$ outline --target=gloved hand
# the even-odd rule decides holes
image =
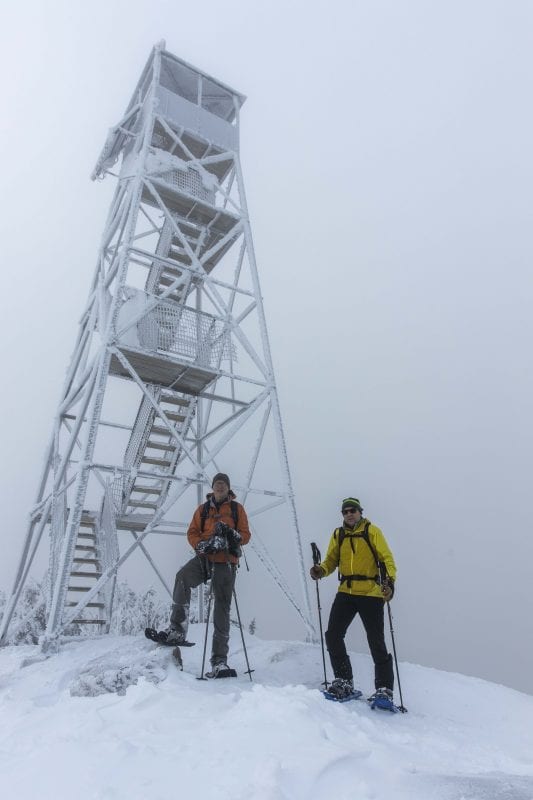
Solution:
[[[210,544],[207,552],[214,553],[226,551],[228,547],[228,543],[226,537],[222,535],[214,534],[209,539]]]
[[[205,539],[207,540],[200,540],[197,544],[195,548],[196,553],[200,555],[204,555],[206,553],[206,549],[209,547],[210,543],[210,539]]]
[[[223,522],[220,521],[215,524],[214,533],[218,535],[226,536],[230,542],[232,541],[238,544],[241,542],[242,538],[239,532]]]
[[[325,576],[325,571],[321,566],[317,565],[313,565],[310,569],[310,575],[313,579],[314,580],[318,580]]]
[[[394,594],[395,582],[393,578],[387,576],[382,583],[381,591],[382,591],[383,598],[385,602],[389,602],[393,598]]]
[[[225,523],[220,521],[216,523],[214,530],[215,534],[226,538],[228,545],[228,552],[238,558],[242,555],[240,544],[242,540],[242,537],[240,533]]]
[[[228,548],[228,543],[226,537],[219,534],[214,533],[206,540],[201,540],[196,547],[196,552],[201,555],[207,555],[226,551]]]

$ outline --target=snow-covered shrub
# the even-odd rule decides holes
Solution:
[[[168,604],[162,603],[156,591],[152,588],[141,594],[137,593],[130,588],[127,582],[122,582],[116,586],[110,633],[117,635],[131,635],[144,631],[145,627],[163,628],[168,626],[169,609]]]

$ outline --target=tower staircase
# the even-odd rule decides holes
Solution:
[[[142,399],[124,459],[124,478],[121,507],[121,526],[134,522],[131,518],[134,514],[142,513],[147,524],[165,500],[171,483],[171,478],[183,453],[183,449],[179,442],[172,436],[162,417],[164,415],[174,430],[182,439],[186,437],[195,414],[197,403],[197,397],[181,392],[173,392],[153,384],[149,389],[157,403],[157,410],[146,397]]]
[[[90,591],[102,574],[102,556],[99,545],[97,530],[98,516],[97,512],[83,511],[76,540],[65,604],[65,608],[74,607],[78,604],[81,594]],[[74,619],[71,624],[81,626],[100,626],[94,629],[101,632],[107,624],[106,605],[104,598],[98,594],[96,599],[86,604],[82,616]]]

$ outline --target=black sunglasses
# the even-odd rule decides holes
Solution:
[[[358,509],[350,507],[351,508],[346,508],[342,510],[342,514],[345,515],[351,513],[356,513],[356,512]]]

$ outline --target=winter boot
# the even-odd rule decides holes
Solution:
[[[341,678],[335,678],[331,685],[327,689],[328,693],[337,699],[341,700],[348,697],[354,693],[353,680],[348,680]]]
[[[397,710],[393,701],[393,691],[385,687],[380,687],[367,699],[372,708],[379,708],[392,711]]]
[[[210,671],[205,673],[205,677],[211,679],[233,677],[237,677],[237,674],[235,670],[228,667],[225,659],[218,659],[212,662],[212,667]]]
[[[185,640],[184,635],[173,627],[168,627],[165,631],[161,631],[159,635],[162,642],[169,646],[179,646],[184,644]]]

